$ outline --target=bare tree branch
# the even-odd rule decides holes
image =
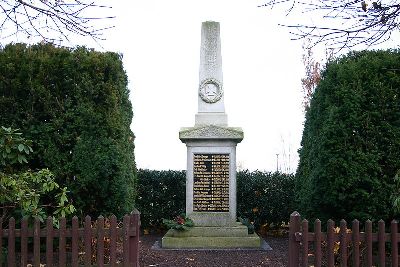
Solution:
[[[103,5],[96,5],[95,1],[79,0],[0,0],[0,40],[23,33],[25,38],[36,37],[43,41],[50,41],[59,40],[60,42],[69,40],[71,34],[90,37],[96,41],[103,40],[102,33],[106,30],[114,26],[105,26],[98,23],[94,24],[93,22],[104,19],[112,19],[115,17],[109,15],[97,16],[90,15],[94,11],[98,11],[102,14],[107,14],[107,10],[111,8]]]
[[[384,1],[372,0],[312,0],[308,1],[284,0],[278,1],[274,0],[270,0],[260,7],[268,7],[270,8],[287,5],[289,8],[289,13],[295,12],[293,8],[295,5],[300,13],[315,18],[320,17],[321,19],[317,25],[302,24],[300,23],[296,25],[290,24],[279,24],[282,26],[290,28],[294,40],[312,38],[311,46],[321,43],[325,43],[329,47],[337,49],[350,48],[362,44],[368,46],[376,45],[388,40],[393,32],[400,31],[400,0],[388,0]]]

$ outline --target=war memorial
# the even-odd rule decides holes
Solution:
[[[228,120],[225,112],[220,33],[220,26],[218,22],[207,21],[202,23],[201,36],[199,78],[198,97],[198,112],[195,116],[195,126],[181,128],[179,135],[180,140],[187,145],[186,199],[186,215],[192,219],[195,226],[185,231],[169,230],[162,240],[162,248],[170,249],[203,248],[223,249],[230,248],[259,248],[262,240],[255,234],[248,234],[247,227],[237,222],[236,205],[236,147],[243,139],[243,132],[241,128],[228,126]]]

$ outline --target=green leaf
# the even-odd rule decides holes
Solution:
[[[24,150],[25,146],[23,144],[19,144],[18,146],[18,150],[21,152]]]
[[[75,211],[75,207],[73,205],[69,205],[69,207],[70,213],[74,213]]]

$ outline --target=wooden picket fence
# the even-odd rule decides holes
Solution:
[[[53,227],[53,221],[50,216],[46,221],[45,228],[42,228],[39,220],[35,218],[33,227],[28,227],[28,221],[25,219],[21,220],[21,229],[16,229],[15,218],[9,220],[7,229],[2,229],[2,221],[0,221],[0,266],[7,266],[11,267],[20,266],[27,267],[30,263],[34,266],[125,266],[139,266],[139,240],[140,214],[136,209],[130,214],[124,216],[122,227],[120,227],[115,216],[111,216],[107,222],[107,227],[104,226],[105,220],[101,215],[94,224],[90,216],[86,216],[83,224],[83,228],[79,228],[79,222],[77,217],[74,217],[71,222],[71,227],[66,227],[66,218],[61,218],[58,230]],[[20,245],[20,250],[17,250],[16,243]],[[105,257],[105,248],[107,251],[107,257]],[[45,253],[42,252],[45,244]],[[54,244],[58,249],[54,250]],[[2,245],[7,243],[7,247]],[[32,247],[33,242],[33,249],[27,249]]]
[[[386,266],[399,267],[399,258],[398,243],[400,240],[400,236],[398,232],[398,221],[391,221],[390,233],[385,233],[385,223],[381,219],[378,223],[378,232],[372,233],[372,221],[365,221],[365,232],[360,232],[360,223],[356,220],[353,221],[351,230],[347,228],[347,223],[343,219],[340,223],[340,226],[336,232],[335,224],[332,220],[328,220],[327,225],[327,232],[321,232],[321,221],[317,219],[314,224],[314,232],[309,232],[309,222],[306,220],[301,221],[301,215],[297,212],[293,212],[290,217],[289,234],[289,267],[306,266],[329,266],[327,267],[339,266],[343,267],[350,266]],[[386,250],[387,245],[390,249]]]

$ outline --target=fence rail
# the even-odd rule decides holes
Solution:
[[[83,228],[79,228],[79,221],[77,217],[72,218],[71,226],[67,227],[65,218],[60,219],[59,229],[54,229],[53,225],[53,221],[50,216],[46,221],[45,226],[42,230],[40,221],[36,218],[32,227],[28,227],[28,223],[27,219],[21,219],[21,229],[16,229],[15,219],[11,218],[8,222],[8,229],[2,229],[2,222],[0,219],[0,266],[4,265],[6,259],[7,266],[13,267],[18,266],[26,266],[31,263],[34,266],[39,266],[44,263],[48,266],[70,266],[117,266],[121,265],[126,266],[139,266],[139,240],[140,214],[136,209],[130,214],[124,216],[122,227],[118,226],[117,218],[113,216],[110,217],[107,227],[105,227],[105,220],[101,215],[93,225],[90,216],[86,216],[83,224]],[[41,255],[41,248],[45,243],[45,255]],[[105,246],[110,256],[105,260]],[[33,250],[28,250],[28,243],[33,244]],[[54,246],[55,242],[58,248],[55,255]],[[20,250],[16,251],[16,244],[20,244]],[[122,244],[118,246],[120,239]],[[58,254],[57,259],[53,257]],[[93,256],[94,251],[96,256]]]
[[[317,267],[322,266],[338,266],[345,267],[349,265],[354,266],[382,266],[386,266],[399,267],[398,243],[400,240],[400,236],[398,232],[398,221],[392,221],[390,227],[390,233],[385,233],[385,222],[381,220],[378,223],[378,232],[372,233],[372,221],[365,221],[365,231],[360,233],[360,224],[358,220],[353,220],[351,230],[347,228],[347,223],[344,219],[340,222],[339,231],[336,231],[335,224],[332,220],[328,220],[327,225],[327,232],[321,232],[321,221],[317,219],[314,223],[314,232],[309,232],[309,222],[306,220],[301,221],[301,215],[297,212],[291,213],[289,229],[289,267],[305,266],[309,266],[309,262],[312,261],[312,265]],[[389,244],[390,249],[386,250],[386,244]]]

